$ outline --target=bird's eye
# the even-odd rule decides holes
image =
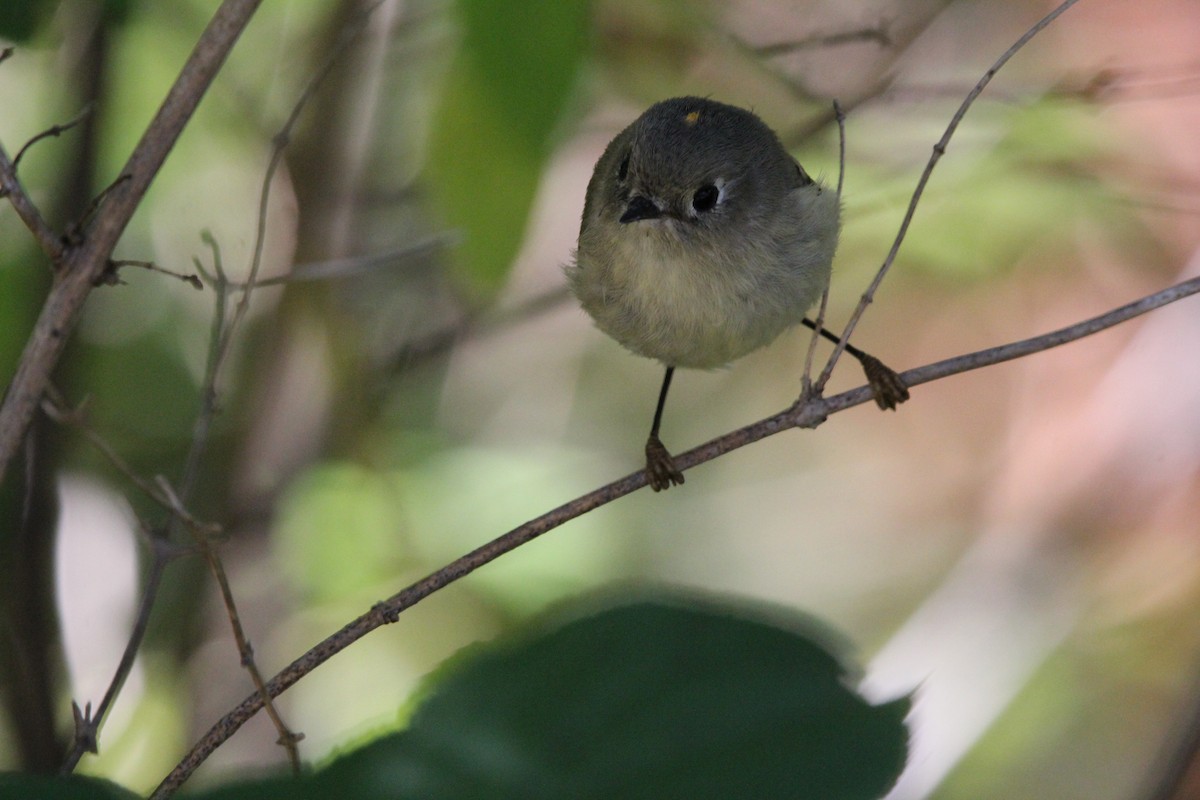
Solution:
[[[692,206],[695,211],[699,213],[703,213],[712,210],[716,205],[720,196],[720,191],[715,185],[707,184],[698,189],[694,194],[692,200]]]
[[[624,181],[628,174],[630,159],[630,155],[628,152],[624,157],[619,166],[617,176],[619,181]]]

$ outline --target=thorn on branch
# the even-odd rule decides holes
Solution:
[[[6,60],[13,55],[14,51],[14,47],[8,46],[0,50],[0,63]]]

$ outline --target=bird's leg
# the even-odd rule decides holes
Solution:
[[[909,391],[901,376],[878,359],[846,342],[845,352],[858,360],[863,369],[871,388],[874,399],[880,409],[890,410],[909,399]],[[840,338],[823,327],[820,332],[822,336],[835,343],[840,342]],[[802,324],[815,330],[815,323],[805,317]]]
[[[656,492],[668,489],[672,485],[680,485],[686,481],[676,466],[672,457],[659,438],[659,432],[666,399],[674,372],[674,366],[667,366],[664,376],[650,433],[645,446],[647,479],[652,489]]]

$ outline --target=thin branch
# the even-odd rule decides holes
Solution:
[[[140,476],[117,452],[115,448],[85,421],[83,407],[71,408],[52,383],[47,388],[42,407],[45,414],[56,423],[75,428],[113,467],[152,501],[173,515],[186,526],[206,536],[214,535],[220,532],[220,526],[199,520],[175,501],[170,494],[163,492],[159,485]]]
[[[265,682],[253,656],[253,649],[244,630],[229,581],[219,554],[208,538],[198,534],[195,538],[218,585],[239,653],[241,666],[248,672],[269,716],[279,735],[277,743],[284,747],[294,772],[298,773],[301,766],[297,745],[304,737],[303,733],[292,732],[282,719],[266,689]],[[159,479],[160,490],[169,497],[174,507],[182,511],[182,502],[166,481]]]
[[[90,700],[81,710],[74,700],[72,706],[75,726],[72,746],[59,769],[64,774],[72,772],[85,753],[97,753],[100,730],[110,709],[131,671],[147,629],[150,615],[158,595],[163,571],[173,559],[192,552],[192,548],[181,547],[160,536],[151,536],[139,519],[139,529],[151,552],[152,559],[143,588],[134,624],[120,661],[101,701],[93,714]],[[58,424],[76,428],[109,462],[114,468],[152,500],[170,512],[190,529],[205,537],[219,532],[219,527],[199,521],[180,504],[169,488],[147,480],[138,475],[107,441],[86,422],[83,407],[70,408],[54,385],[49,385],[42,406],[44,413]]]
[[[890,47],[893,43],[886,22],[881,21],[877,26],[827,34],[818,34],[790,42],[782,42],[768,45],[756,46],[747,45],[757,54],[768,58],[792,53],[801,50],[836,46],[867,41],[873,41],[881,47]]]
[[[227,281],[226,285],[231,289],[248,289],[296,283],[342,280],[351,277],[385,268],[392,268],[408,260],[432,254],[458,243],[462,237],[454,233],[439,233],[424,237],[408,245],[387,251],[359,256],[296,264],[288,273],[255,281],[252,285],[248,282]]]
[[[410,369],[447,352],[457,343],[471,337],[489,335],[509,328],[565,305],[572,297],[569,287],[560,285],[524,299],[508,309],[490,310],[481,314],[465,313],[461,319],[404,343],[390,360],[392,369],[397,372]]]
[[[3,480],[33,418],[53,370],[57,364],[96,279],[101,276],[117,242],[152,181],[227,56],[262,0],[223,0],[121,173],[130,177],[115,188],[88,231],[82,244],[63,252],[61,266],[0,407],[0,484]],[[11,191],[11,165],[5,155],[0,167],[3,189]],[[43,236],[38,235],[39,243],[46,246]]]
[[[397,619],[401,613],[436,592],[495,559],[581,515],[647,486],[646,472],[638,471],[571,501],[524,524],[483,545],[379,603],[299,657],[266,684],[266,692],[274,698],[324,662],[370,632]],[[1200,277],[1181,283],[1101,315],[1043,335],[952,358],[907,371],[901,376],[907,385],[914,386],[1053,348],[1098,332],[1175,301],[1200,292]],[[686,470],[767,437],[796,428],[816,428],[831,415],[873,400],[871,387],[863,386],[829,398],[808,397],[769,417],[726,434],[674,458],[680,470]],[[256,692],[219,720],[164,779],[151,796],[151,800],[160,800],[173,794],[206,758],[262,707],[262,695]]]
[[[122,174],[90,200],[79,219],[68,224],[62,238],[66,247],[77,247],[84,242],[86,230],[104,203],[115,189],[130,178],[130,174]]]
[[[830,291],[830,282],[826,281],[818,306],[818,312],[811,327],[812,331],[805,357],[801,380],[802,396],[807,397],[813,393],[812,372],[818,340],[824,333],[824,326]],[[836,98],[832,103],[839,135],[839,169],[836,190],[837,214],[837,232],[840,232],[841,222],[840,217],[846,162],[845,116]]]
[[[151,261],[122,259],[109,261],[109,268],[101,278],[101,283],[110,284],[119,282],[118,270],[122,267],[130,266],[137,267],[178,279],[198,290],[203,290],[203,283],[198,275],[182,273],[161,267]]]
[[[12,170],[15,174],[24,155],[34,144],[46,138],[57,137],[73,128],[85,120],[92,112],[92,107],[89,103],[74,119],[62,124],[57,124],[37,134],[24,144],[12,161]]]
[[[917,184],[892,246],[879,270],[854,311],[840,337],[841,341],[834,349],[815,386],[815,390],[819,393],[824,389],[854,330],[894,261],[907,232],[915,211],[934,168],[945,152],[951,138],[973,103],[1003,66],[1034,37],[1079,0],[1065,0],[1029,29],[1008,48],[984,74],[964,99],[952,117],[941,139],[934,145],[932,154]]]
[[[0,145],[0,197],[8,197],[21,220],[33,235],[42,251],[48,256],[53,265],[57,266],[63,254],[63,247],[59,237],[45,220],[37,207],[25,191],[16,174],[15,165],[10,159],[2,145]],[[0,481],[4,471],[0,468]]]
[[[271,155],[261,188],[255,244],[249,272],[242,295],[225,332],[218,357],[218,370],[228,353],[234,334],[248,311],[250,299],[261,265],[266,236],[267,218],[272,183],[275,174],[283,159],[283,154],[290,143],[292,132],[301,114],[345,51],[365,29],[373,13],[385,0],[380,0],[364,10],[356,22],[345,27],[338,42],[311,78],[292,108],[288,118],[273,138]]]
[[[151,543],[152,558],[141,596],[133,628],[117,668],[101,702],[93,714],[90,701],[81,711],[76,702],[72,703],[75,722],[74,742],[61,769],[61,774],[71,773],[85,753],[98,753],[99,732],[107,714],[130,673],[148,627],[150,615],[157,598],[163,574],[167,565],[176,558],[189,552],[176,546],[161,538],[147,535],[143,537]]]
[[[189,498],[199,477],[201,464],[218,407],[218,384],[237,332],[248,312],[253,291],[256,286],[266,242],[268,213],[274,176],[283,162],[284,153],[302,113],[343,54],[365,29],[380,0],[363,11],[355,22],[345,27],[337,44],[328,54],[293,105],[285,122],[272,139],[272,148],[260,189],[255,242],[246,282],[239,287],[242,293],[230,317],[226,313],[227,297],[233,286],[225,276],[216,242],[208,235],[205,240],[213,250],[216,279],[216,302],[200,410],[193,426],[191,444],[185,461],[180,491],[180,507]],[[303,734],[291,731],[275,708],[253,656],[253,650],[244,630],[220,555],[206,537],[195,536],[221,594],[242,665],[248,672],[278,733],[277,743],[284,747],[293,771],[298,773],[301,765],[297,743],[303,739]]]

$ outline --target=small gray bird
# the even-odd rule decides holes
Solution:
[[[808,175],[765,123],[749,111],[707,99],[686,96],[656,103],[612,140],[600,158],[588,186],[577,250],[565,272],[571,289],[602,331],[636,354],[660,361],[666,369],[646,449],[648,482],[656,492],[685,481],[658,435],[667,394],[675,367],[710,369],[723,365],[773,341],[785,329],[804,320],[805,313],[827,288],[839,233],[840,202],[836,193]]]

